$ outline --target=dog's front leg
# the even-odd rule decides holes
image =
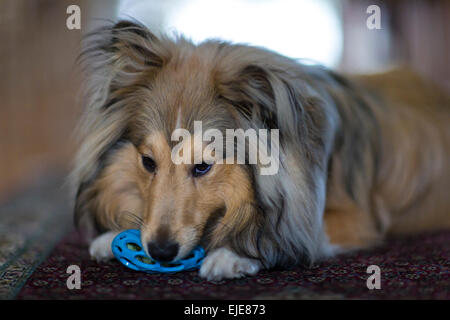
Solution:
[[[231,250],[225,247],[212,250],[205,258],[200,269],[200,276],[210,281],[216,281],[227,278],[227,279],[238,278],[248,275],[255,275],[261,270],[262,266],[258,260],[248,258],[240,256]]]
[[[89,253],[92,259],[94,259],[98,262],[106,261],[112,259],[114,256],[112,252],[111,245],[113,240],[121,231],[109,231],[102,234],[93,240],[90,245],[89,249]]]

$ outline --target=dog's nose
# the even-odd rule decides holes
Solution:
[[[165,242],[161,243],[153,241],[148,243],[148,252],[152,258],[158,261],[167,262],[172,261],[175,257],[177,254],[179,249],[179,245],[177,243],[173,242]]]

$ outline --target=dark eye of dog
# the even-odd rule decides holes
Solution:
[[[212,165],[204,162],[203,163],[195,165],[192,173],[194,177],[198,177],[203,175],[205,174],[211,169]]]
[[[151,157],[142,156],[142,162],[144,167],[148,172],[152,173],[154,172],[156,168],[156,164],[153,159],[149,158]]]

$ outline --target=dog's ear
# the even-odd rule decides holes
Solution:
[[[322,107],[322,101],[316,96],[307,91],[307,82],[299,71],[301,66],[291,61],[284,61],[274,60],[272,65],[258,61],[249,62],[237,67],[230,67],[219,76],[216,85],[219,97],[232,104],[235,109],[241,114],[244,119],[248,119],[250,123],[270,129],[279,129],[280,136],[286,141],[292,139],[305,146],[305,151],[319,144],[323,144],[322,137],[323,128],[325,124],[325,118]],[[288,71],[297,68],[297,73]]]
[[[294,142],[301,146],[306,159],[314,163],[323,163],[324,156],[316,150],[323,150],[328,138],[326,134],[328,124],[324,109],[324,100],[316,93],[309,89],[308,74],[305,68],[291,60],[283,59],[274,59],[273,56],[256,57],[254,62],[251,61],[252,56],[246,58],[244,63],[239,66],[239,58],[234,66],[229,63],[220,65],[223,72],[219,72],[215,82],[220,99],[226,99],[249,125],[259,128],[279,129],[280,144]]]
[[[225,71],[216,83],[220,97],[230,102],[241,115],[255,123],[262,123],[263,126],[270,129],[280,129],[280,135],[298,135],[297,129],[301,129],[298,125],[301,121],[309,119],[302,119],[308,116],[306,113],[311,104],[306,95],[302,95],[302,88],[298,86],[299,81],[291,74],[282,67],[275,66],[271,67],[257,61],[253,63],[248,63],[234,69]]]
[[[249,64],[232,73],[227,73],[229,78],[222,78],[216,83],[219,92],[220,98],[225,100],[233,105],[238,112],[245,118],[249,120],[261,120],[263,124],[269,128],[273,128],[277,127],[276,111],[275,104],[275,96],[271,81],[269,72],[262,67],[254,64]]]
[[[142,64],[148,67],[154,67],[159,68],[163,66],[165,52],[162,52],[159,38],[150,31],[145,26],[132,22],[123,20],[117,23],[111,28],[110,33],[109,47],[105,48],[115,54],[115,58],[119,60],[129,67],[131,62]],[[130,61],[123,61],[127,59]]]
[[[151,80],[167,61],[168,55],[163,46],[160,39],[144,26],[135,22],[121,21],[116,24],[99,28],[86,36],[83,50],[80,56],[80,61],[85,68],[90,79],[88,86],[90,91],[95,91],[102,102],[102,106],[94,105],[98,107],[107,108],[116,103],[118,99],[126,97],[128,93],[132,93],[135,88],[141,86],[151,87]]]

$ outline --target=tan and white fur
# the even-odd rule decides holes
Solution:
[[[104,27],[91,35],[81,58],[89,76],[86,94],[86,112],[80,123],[79,135],[81,143],[71,178],[76,191],[75,220],[90,242],[89,252],[94,259],[103,260],[112,258],[111,241],[119,231],[131,228],[140,228],[145,249],[173,261],[184,257],[199,243],[206,248],[207,254],[199,275],[212,281],[257,274],[260,269],[304,263],[310,264],[338,253],[377,245],[390,235],[412,234],[450,227],[449,177],[450,139],[450,99],[437,88],[405,70],[363,77],[346,77],[319,66],[305,65],[262,48],[211,40],[195,45],[183,38],[157,37],[142,25],[132,22],[122,21],[113,26]],[[261,175],[257,164],[213,164],[207,173],[197,176],[196,165],[173,164],[170,157],[174,142],[170,140],[172,130],[180,127],[193,131],[193,121],[202,121],[204,127],[224,131],[229,128],[280,129],[280,168],[276,175]]]

